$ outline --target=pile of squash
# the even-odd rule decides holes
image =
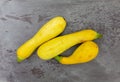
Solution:
[[[88,62],[92,60],[98,55],[99,49],[98,45],[94,42],[92,41],[99,38],[103,36],[94,30],[90,29],[88,29],[80,30],[80,31],[64,35],[60,36],[57,36],[65,30],[66,24],[67,23],[65,19],[61,16],[56,16],[58,17],[55,17],[50,20],[40,28],[36,34],[31,38],[20,46],[17,50],[16,55],[17,53],[17,61],[20,62],[21,62],[31,56],[31,55],[37,48],[37,54],[39,58],[45,60],[49,60],[53,58],[54,58],[59,62],[62,64],[67,64],[65,65],[73,64],[84,63]],[[61,56],[59,55],[68,49],[72,47],[77,44],[81,44],[80,45],[71,55],[67,57],[63,56]]]

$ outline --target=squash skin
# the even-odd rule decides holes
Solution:
[[[101,34],[100,34],[93,30],[89,29],[85,30],[84,30],[69,34],[57,37],[45,43],[38,48],[37,53],[39,57],[40,58],[44,60],[49,60],[60,54],[71,47],[77,44],[87,41],[93,40],[98,38],[101,37]]]
[[[61,56],[57,56],[54,58],[62,64],[68,65],[73,64],[85,63],[90,61],[94,59],[95,59],[98,54],[99,50],[98,46],[95,42],[91,41],[89,41],[82,43],[73,53],[73,54],[68,57]]]
[[[63,17],[59,16],[53,18],[52,19],[42,26],[34,36],[30,39],[24,43],[18,48],[16,54],[17,52],[17,61],[20,62],[31,56],[31,55],[35,50],[35,49],[43,43],[55,37],[64,31],[64,30],[66,26],[66,21]]]

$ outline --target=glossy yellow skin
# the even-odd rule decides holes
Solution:
[[[67,57],[57,56],[56,59],[57,60],[62,64],[69,64],[67,65],[72,64],[85,63],[90,61],[94,59],[94,57],[95,59],[98,53],[99,49],[96,43],[92,41],[88,41],[86,42],[85,42],[78,47],[73,53],[71,56]]]
[[[64,31],[66,24],[66,22],[64,18],[60,16],[59,16],[52,18],[52,19],[42,26],[36,34],[30,39],[20,46],[17,50],[17,61],[20,62],[27,58],[32,54],[35,49],[43,43],[55,37]]]
[[[71,47],[82,42],[97,39],[95,38],[99,38],[100,33],[99,35],[96,31],[92,30],[88,29],[90,30],[84,30],[77,32],[69,34],[55,38],[45,43],[38,48],[37,53],[40,58],[44,60],[50,60],[50,59],[55,57],[56,56],[60,54]]]

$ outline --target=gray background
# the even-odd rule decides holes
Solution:
[[[0,82],[120,82],[120,0],[0,0]],[[24,42],[33,36],[42,25],[51,18],[58,15],[64,16],[68,23],[66,28],[62,35],[74,32],[80,30],[88,28],[91,28],[95,30],[104,35],[103,38],[94,41],[99,45],[100,50],[99,54],[96,59],[88,63],[83,64],[71,65],[68,66],[57,63],[54,59],[49,61],[44,61],[38,58],[36,54],[36,52],[29,58],[23,62],[21,63],[17,63],[16,60],[16,49]],[[74,50],[77,46],[76,46],[61,54],[64,55],[70,55]]]

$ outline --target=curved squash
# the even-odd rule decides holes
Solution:
[[[98,46],[95,42],[89,41],[82,43],[73,53],[73,54],[68,57],[58,56],[57,56],[54,58],[62,64],[67,64],[65,65],[74,64],[85,63],[90,61],[94,59],[94,57],[95,59],[97,55],[99,50]]]
[[[59,16],[52,18],[52,19],[42,26],[39,30],[32,38],[27,41],[17,49],[17,61],[20,62],[24,60],[30,56],[36,48],[42,44],[43,43],[55,37],[64,31],[66,24],[66,22],[64,18],[60,16]]]

